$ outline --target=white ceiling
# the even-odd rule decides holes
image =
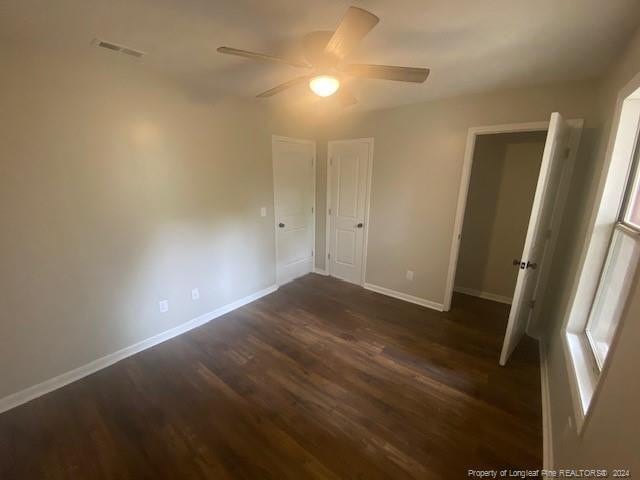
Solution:
[[[114,55],[89,46],[91,40],[96,37],[145,51],[148,55],[138,61],[140,68],[155,70],[176,79],[182,87],[204,98],[232,95],[249,97],[304,72],[291,67],[257,63],[215,53],[218,46],[225,45],[268,53],[299,54],[300,37],[312,30],[333,30],[349,4],[355,4],[374,12],[381,20],[350,59],[355,62],[430,67],[432,74],[424,85],[368,80],[353,80],[353,89],[360,102],[356,109],[372,109],[482,91],[594,77],[602,73],[630,36],[640,17],[640,1],[634,0],[373,0],[366,1],[310,0],[4,0],[0,4],[0,40],[10,47],[35,48],[81,56]],[[265,101],[272,103],[285,102],[307,93],[303,86],[297,91]]]

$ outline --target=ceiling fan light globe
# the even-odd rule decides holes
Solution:
[[[311,79],[309,83],[309,87],[313,93],[321,97],[327,97],[333,95],[339,89],[340,85],[340,81],[335,77],[328,75],[321,75],[315,77]]]

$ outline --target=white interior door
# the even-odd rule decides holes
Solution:
[[[531,214],[522,255],[518,264],[519,271],[499,364],[505,365],[513,351],[524,334],[531,316],[542,268],[548,268],[552,226],[562,210],[560,199],[564,197],[559,188],[568,164],[569,154],[570,126],[559,113],[552,113],[545,145]]]
[[[368,226],[368,204],[371,173],[372,151],[372,139],[358,139],[352,140],[329,142],[329,189],[328,216],[329,220],[328,265],[329,274],[352,283],[362,284],[365,252],[365,243]]]
[[[315,201],[315,146],[314,142],[278,137],[273,137],[273,158],[276,252],[276,268],[277,284],[281,285],[312,271],[313,266],[315,235],[314,207]]]

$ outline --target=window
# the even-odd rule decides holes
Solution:
[[[619,216],[618,222],[615,224],[606,259],[589,317],[585,331],[598,369],[602,369],[627,298],[640,255],[640,190],[639,186],[640,174],[637,159],[638,148],[636,146],[636,159],[634,167],[635,172],[630,175],[625,195],[626,201]]]
[[[602,376],[606,374],[607,360],[611,355],[619,325],[623,318],[633,280],[636,276],[640,259],[640,148],[639,144],[640,120],[640,72],[620,93],[614,124],[597,193],[598,203],[592,213],[589,232],[582,258],[581,270],[573,290],[564,325],[564,345],[569,374],[577,431],[582,431]]]

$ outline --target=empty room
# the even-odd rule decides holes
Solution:
[[[636,0],[445,1],[191,0],[1,0],[0,19],[0,479],[348,479],[635,478],[640,476],[640,268],[640,3]]]

